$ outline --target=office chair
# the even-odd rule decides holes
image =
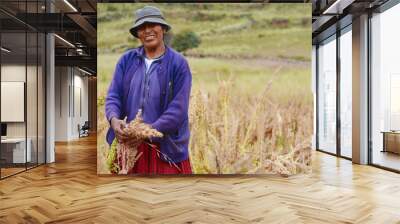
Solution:
[[[89,121],[85,121],[84,125],[81,128],[79,124],[78,125],[79,138],[82,137],[86,137],[90,134],[88,132],[90,128]]]

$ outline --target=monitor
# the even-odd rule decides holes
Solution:
[[[1,123],[1,136],[7,136],[7,124],[5,123]]]

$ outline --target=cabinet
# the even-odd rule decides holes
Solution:
[[[24,164],[27,162],[31,162],[32,155],[31,150],[32,142],[30,138],[28,138],[26,142],[24,138],[8,138],[6,139],[2,139],[1,142],[1,156],[2,164],[4,164],[4,166],[10,166],[20,164]],[[25,149],[25,144],[27,143],[26,152]]]
[[[390,152],[400,154],[400,132],[396,132],[393,131],[389,132],[382,132],[383,134],[383,152]]]

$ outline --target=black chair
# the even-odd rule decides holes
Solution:
[[[83,137],[87,137],[89,135],[89,131],[90,127],[89,121],[85,121],[84,125],[80,127],[79,123],[78,126],[79,138]]]

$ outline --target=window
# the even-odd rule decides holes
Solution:
[[[341,31],[340,42],[340,123],[340,141],[341,145],[340,148],[341,156],[352,158],[352,38],[351,25]]]
[[[318,125],[318,149],[324,151],[332,153],[336,153],[336,39],[335,35],[319,45],[317,55],[318,53]]]
[[[371,20],[371,61],[371,102],[371,128],[372,152],[371,157],[373,164],[397,170],[400,170],[400,76],[400,67],[399,58],[400,46],[399,42],[400,38],[400,33],[397,28],[400,20],[400,5],[396,5],[391,8],[379,14],[374,14]]]

